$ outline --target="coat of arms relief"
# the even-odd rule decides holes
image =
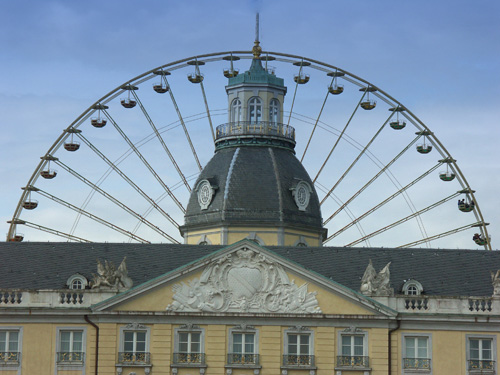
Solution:
[[[290,279],[281,265],[271,260],[260,252],[246,248],[242,248],[211,263],[204,269],[200,278],[194,279],[187,284],[183,282],[173,286],[173,302],[167,307],[167,311],[205,312],[247,312],[270,313],[321,313],[316,296],[317,292],[308,292],[308,283],[298,286]]]

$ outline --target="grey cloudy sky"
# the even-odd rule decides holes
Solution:
[[[402,102],[427,124],[454,157],[476,194],[496,249],[500,233],[500,206],[497,192],[500,184],[499,146],[500,94],[500,3],[496,1],[392,1],[388,0],[326,1],[163,1],[52,1],[0,0],[0,62],[1,66],[0,103],[2,135],[0,139],[1,173],[0,227],[6,232],[21,192],[43,154],[66,127],[95,100],[125,81],[156,66],[190,56],[212,52],[250,49],[254,38],[255,11],[261,12],[261,41],[264,49],[309,57],[338,66],[375,84]],[[46,239],[40,235],[29,240]]]

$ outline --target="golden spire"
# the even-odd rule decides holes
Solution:
[[[255,33],[256,31],[256,37],[252,51],[255,59],[260,59],[260,54],[261,56],[262,49],[259,44],[260,44],[259,39],[259,13],[257,13],[256,16],[256,28]]]

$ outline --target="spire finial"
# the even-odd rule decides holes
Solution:
[[[252,51],[255,59],[260,59],[260,54],[261,56],[262,48],[258,45],[260,44],[259,37],[259,13],[257,13],[256,16],[256,27],[255,31],[256,37]]]
[[[259,42],[259,14],[257,11],[256,16],[256,27],[255,31],[256,37],[255,41],[258,42]]]

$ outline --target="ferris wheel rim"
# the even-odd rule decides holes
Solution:
[[[245,58],[252,59],[252,51],[225,51],[196,55],[163,64],[138,75],[124,82],[97,100],[84,111],[64,130],[50,147],[41,159],[27,183],[15,209],[7,237],[8,241],[15,234],[16,226],[21,221],[20,216],[23,209],[22,205],[34,184],[40,176],[40,172],[47,163],[46,158],[52,156],[62,145],[72,130],[76,129],[96,111],[96,106],[106,104],[124,92],[127,85],[137,85],[153,78],[155,72],[164,70],[173,71],[187,66],[190,61],[210,62],[223,60],[228,55],[241,55]],[[309,67],[322,71],[333,70],[341,72],[350,78],[350,82],[365,88],[373,87],[377,90],[374,95],[384,100],[387,104],[404,108],[414,126],[428,132],[428,136],[431,142],[442,156],[451,160],[450,164],[453,171],[456,172],[457,178],[465,193],[469,194],[475,205],[474,213],[478,224],[488,240],[487,246],[491,251],[491,245],[483,215],[473,191],[456,161],[441,142],[426,124],[422,121],[410,110],[399,101],[386,92],[370,82],[340,67],[314,59],[303,56],[273,51],[262,51],[262,55],[273,57],[280,62],[289,63],[300,61],[309,63]]]

